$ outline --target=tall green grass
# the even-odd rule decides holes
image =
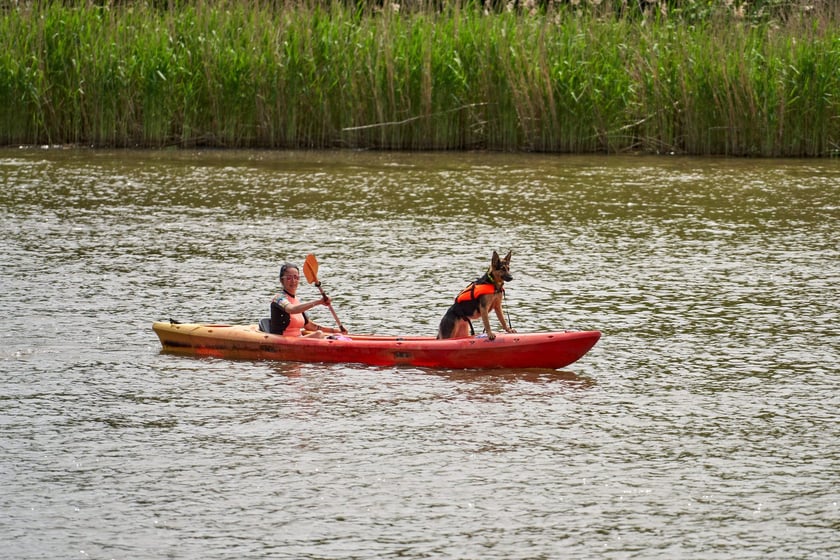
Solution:
[[[726,8],[726,1],[690,4],[720,8],[706,12],[627,14],[616,8],[621,2],[488,12],[475,3],[446,3],[444,9],[358,9],[354,3],[202,1],[192,2],[125,2],[103,6],[57,2],[21,3],[0,12],[0,144],[74,144],[121,147],[202,146],[269,148],[479,149],[585,153],[634,151],[769,156],[823,156],[840,154],[840,28],[836,14],[827,10],[787,12],[784,18],[749,18]]]

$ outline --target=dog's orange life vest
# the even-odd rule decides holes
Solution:
[[[467,287],[458,294],[455,299],[455,303],[462,303],[476,300],[481,296],[500,292],[504,292],[504,288],[496,289],[495,285],[482,283],[478,284],[471,282]]]

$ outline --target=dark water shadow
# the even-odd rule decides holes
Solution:
[[[493,382],[497,383],[524,382],[538,384],[561,383],[573,388],[588,389],[596,386],[596,381],[588,377],[579,375],[573,371],[544,368],[519,369],[513,368],[485,369],[444,369],[407,366],[373,366],[361,364],[317,364],[293,362],[261,361],[260,364],[269,368],[269,375],[297,378],[310,373],[314,373],[314,369],[340,367],[346,374],[354,371],[367,373],[374,372],[380,375],[420,375],[437,377],[460,383],[482,383]]]
[[[488,382],[525,382],[538,384],[563,383],[571,387],[585,389],[593,387],[596,383],[593,379],[578,374],[569,370],[543,369],[536,368],[530,369],[517,369],[507,368],[505,369],[479,370],[475,369],[455,370],[425,369],[420,370],[423,374],[437,376],[451,381],[463,383]]]

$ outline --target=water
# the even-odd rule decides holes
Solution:
[[[840,423],[838,419],[840,162],[512,155],[229,152],[116,152],[34,150],[0,151],[2,234],[2,348],[0,540],[7,558],[361,558],[780,558],[834,558],[840,554]],[[163,354],[150,327],[154,320],[250,322],[266,315],[280,263],[317,254],[321,278],[343,323],[356,333],[432,334],[452,297],[486,268],[493,250],[514,250],[507,305],[514,328],[523,331],[599,328],[605,336],[587,356],[563,371],[457,371],[197,359]],[[331,324],[326,308],[315,309],[315,321]],[[315,298],[316,288],[303,285],[301,296]]]

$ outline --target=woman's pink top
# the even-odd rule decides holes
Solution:
[[[301,332],[304,327],[306,320],[303,313],[290,313],[290,322],[287,328],[283,332],[283,336],[301,336]],[[295,297],[285,294],[285,299],[290,306],[298,305],[299,301]]]

